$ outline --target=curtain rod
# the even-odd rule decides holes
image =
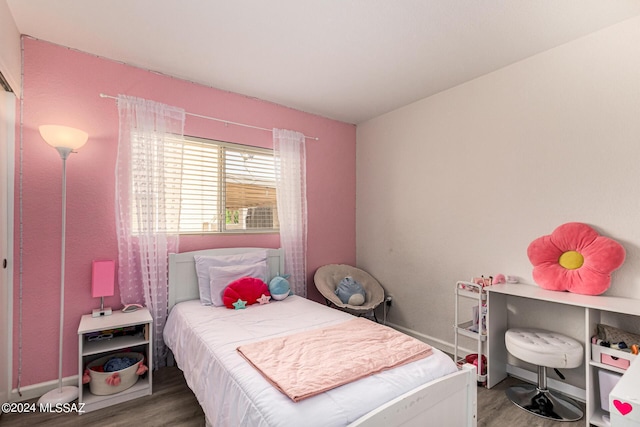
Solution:
[[[273,129],[271,129],[255,126],[237,122],[201,115],[193,113],[185,112],[185,114],[191,116],[211,120],[221,122],[225,124],[230,124],[238,126],[260,130],[271,132],[273,132]],[[107,98],[116,100],[119,98],[101,93],[98,95],[102,98]],[[305,136],[303,138],[317,141],[320,139],[317,137]]]

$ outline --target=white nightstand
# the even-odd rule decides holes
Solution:
[[[153,321],[148,309],[144,308],[130,313],[124,313],[115,310],[111,316],[95,317],[90,314],[82,316],[78,329],[79,347],[79,385],[79,395],[78,402],[86,404],[83,409],[86,412],[102,408],[147,395],[152,395],[152,325]],[[125,352],[126,351],[142,352],[145,356],[145,363],[149,368],[145,376],[139,379],[132,387],[115,394],[103,396],[94,395],[90,391],[89,385],[82,385],[83,373],[87,363],[111,353]],[[106,335],[102,332],[111,332],[114,337],[106,339],[94,339],[98,335]]]

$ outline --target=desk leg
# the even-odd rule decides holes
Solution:
[[[488,291],[487,300],[487,346],[488,370],[487,387],[491,388],[506,378],[507,374],[506,370],[507,364],[507,351],[505,345],[505,333],[507,329],[508,316],[507,305],[507,295]]]

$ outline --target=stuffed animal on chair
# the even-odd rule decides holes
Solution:
[[[364,304],[366,298],[366,294],[363,286],[352,278],[350,275],[342,279],[336,288],[335,293],[344,304],[359,306]]]

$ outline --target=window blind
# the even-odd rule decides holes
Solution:
[[[208,233],[273,231],[279,228],[277,216],[274,163],[272,150],[192,137],[185,137],[182,165],[182,184],[180,226],[180,233]]]

